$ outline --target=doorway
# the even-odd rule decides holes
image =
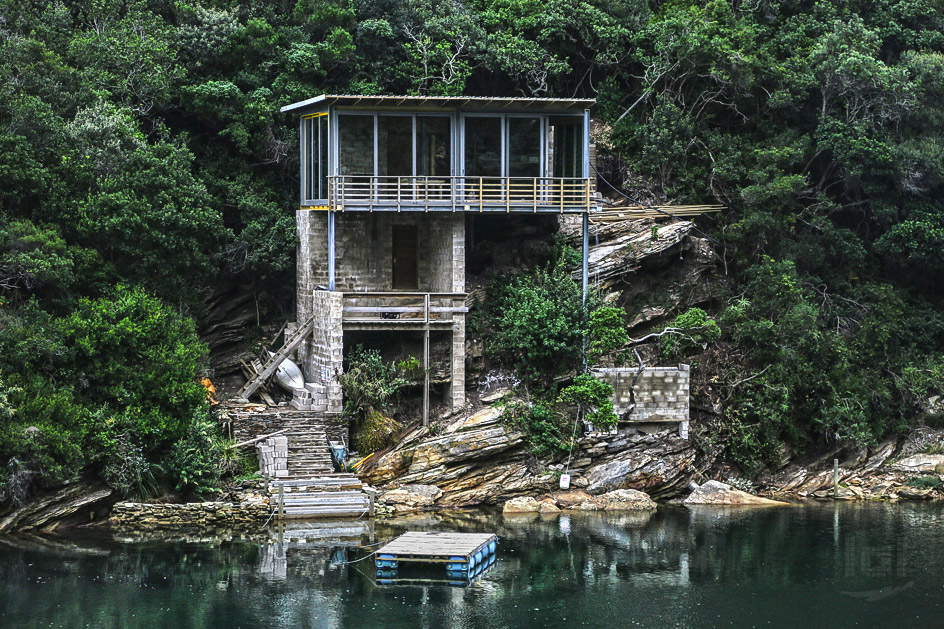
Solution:
[[[416,225],[392,225],[392,289],[397,290],[418,290],[418,231]]]

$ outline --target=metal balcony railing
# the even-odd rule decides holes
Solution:
[[[465,305],[466,294],[462,293],[383,292],[344,292],[342,298],[342,322],[364,324],[424,324],[447,323],[453,321],[453,315],[457,313],[467,313],[468,309]]]
[[[444,177],[425,176],[391,177],[381,176],[337,175],[328,177],[328,208],[334,210],[397,211],[560,212],[588,212],[597,204],[591,178],[530,177],[470,177],[466,176]]]

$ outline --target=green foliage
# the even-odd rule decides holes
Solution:
[[[663,357],[669,360],[676,360],[705,350],[708,345],[718,340],[721,336],[721,329],[715,321],[702,309],[696,307],[679,314],[668,328],[676,330],[661,337],[661,350]]]
[[[345,402],[344,413],[351,419],[363,418],[372,411],[388,410],[396,401],[398,393],[411,382],[393,364],[384,362],[379,351],[357,346],[346,356],[347,364],[344,372],[337,377],[341,385]],[[417,361],[413,360],[404,361],[403,365],[408,371],[416,367]]]
[[[588,332],[588,344],[587,355],[588,361],[595,363],[608,356],[613,356],[614,362],[618,365],[625,361],[625,352],[621,351],[630,341],[626,326],[626,314],[623,309],[614,307],[601,307],[594,310],[590,313]]]
[[[531,452],[537,457],[551,457],[567,452],[570,446],[570,439],[573,425],[568,423],[565,415],[556,408],[553,402],[535,401],[531,403],[514,402],[504,406],[501,419],[523,434]]]
[[[917,477],[912,477],[906,480],[905,484],[909,486],[920,490],[931,489],[944,489],[944,481],[938,476],[921,476]]]
[[[576,415],[578,419],[590,422],[597,427],[603,428],[614,425],[618,420],[612,402],[613,388],[608,384],[595,378],[588,373],[582,373],[575,378],[572,384],[562,389],[557,398],[557,402],[576,407]]]
[[[177,481],[176,489],[190,491],[198,494],[211,492],[218,489],[219,481],[222,472],[221,465],[224,459],[223,441],[219,425],[205,411],[193,419],[185,435],[172,446],[169,456],[168,465]]]
[[[346,357],[347,363],[344,373],[337,376],[344,395],[344,416],[352,425],[352,442],[357,451],[366,453],[375,451],[387,446],[401,425],[390,416],[398,401],[400,392],[424,372],[416,357],[408,357],[395,364],[384,362],[379,351],[356,346]]]
[[[485,352],[491,358],[515,369],[526,380],[539,383],[549,383],[555,376],[577,368],[581,358],[583,337],[586,326],[585,312],[580,285],[574,281],[560,258],[549,267],[498,278],[490,284],[479,324],[485,339]]]

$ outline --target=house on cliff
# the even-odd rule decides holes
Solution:
[[[586,296],[588,216],[602,209],[589,170],[589,99],[323,95],[281,108],[298,115],[301,141],[300,203],[296,214],[298,235],[296,321],[288,328],[286,349],[296,352],[308,385],[292,402],[298,408],[323,408],[331,414],[342,410],[342,392],[337,380],[346,351],[363,341],[395,342],[417,350],[426,373],[423,412],[427,419],[431,389],[440,392],[447,407],[455,410],[465,405],[466,263],[466,234],[476,215],[573,214],[583,218],[583,288]],[[440,358],[438,369],[430,370],[432,357]]]

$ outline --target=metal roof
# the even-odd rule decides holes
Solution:
[[[323,95],[281,107],[280,112],[288,112],[333,105],[369,107],[392,107],[423,108],[427,107],[499,110],[503,109],[554,110],[585,110],[595,103],[595,99],[567,99],[545,98],[464,96],[455,97],[437,96],[422,96],[346,95]]]

